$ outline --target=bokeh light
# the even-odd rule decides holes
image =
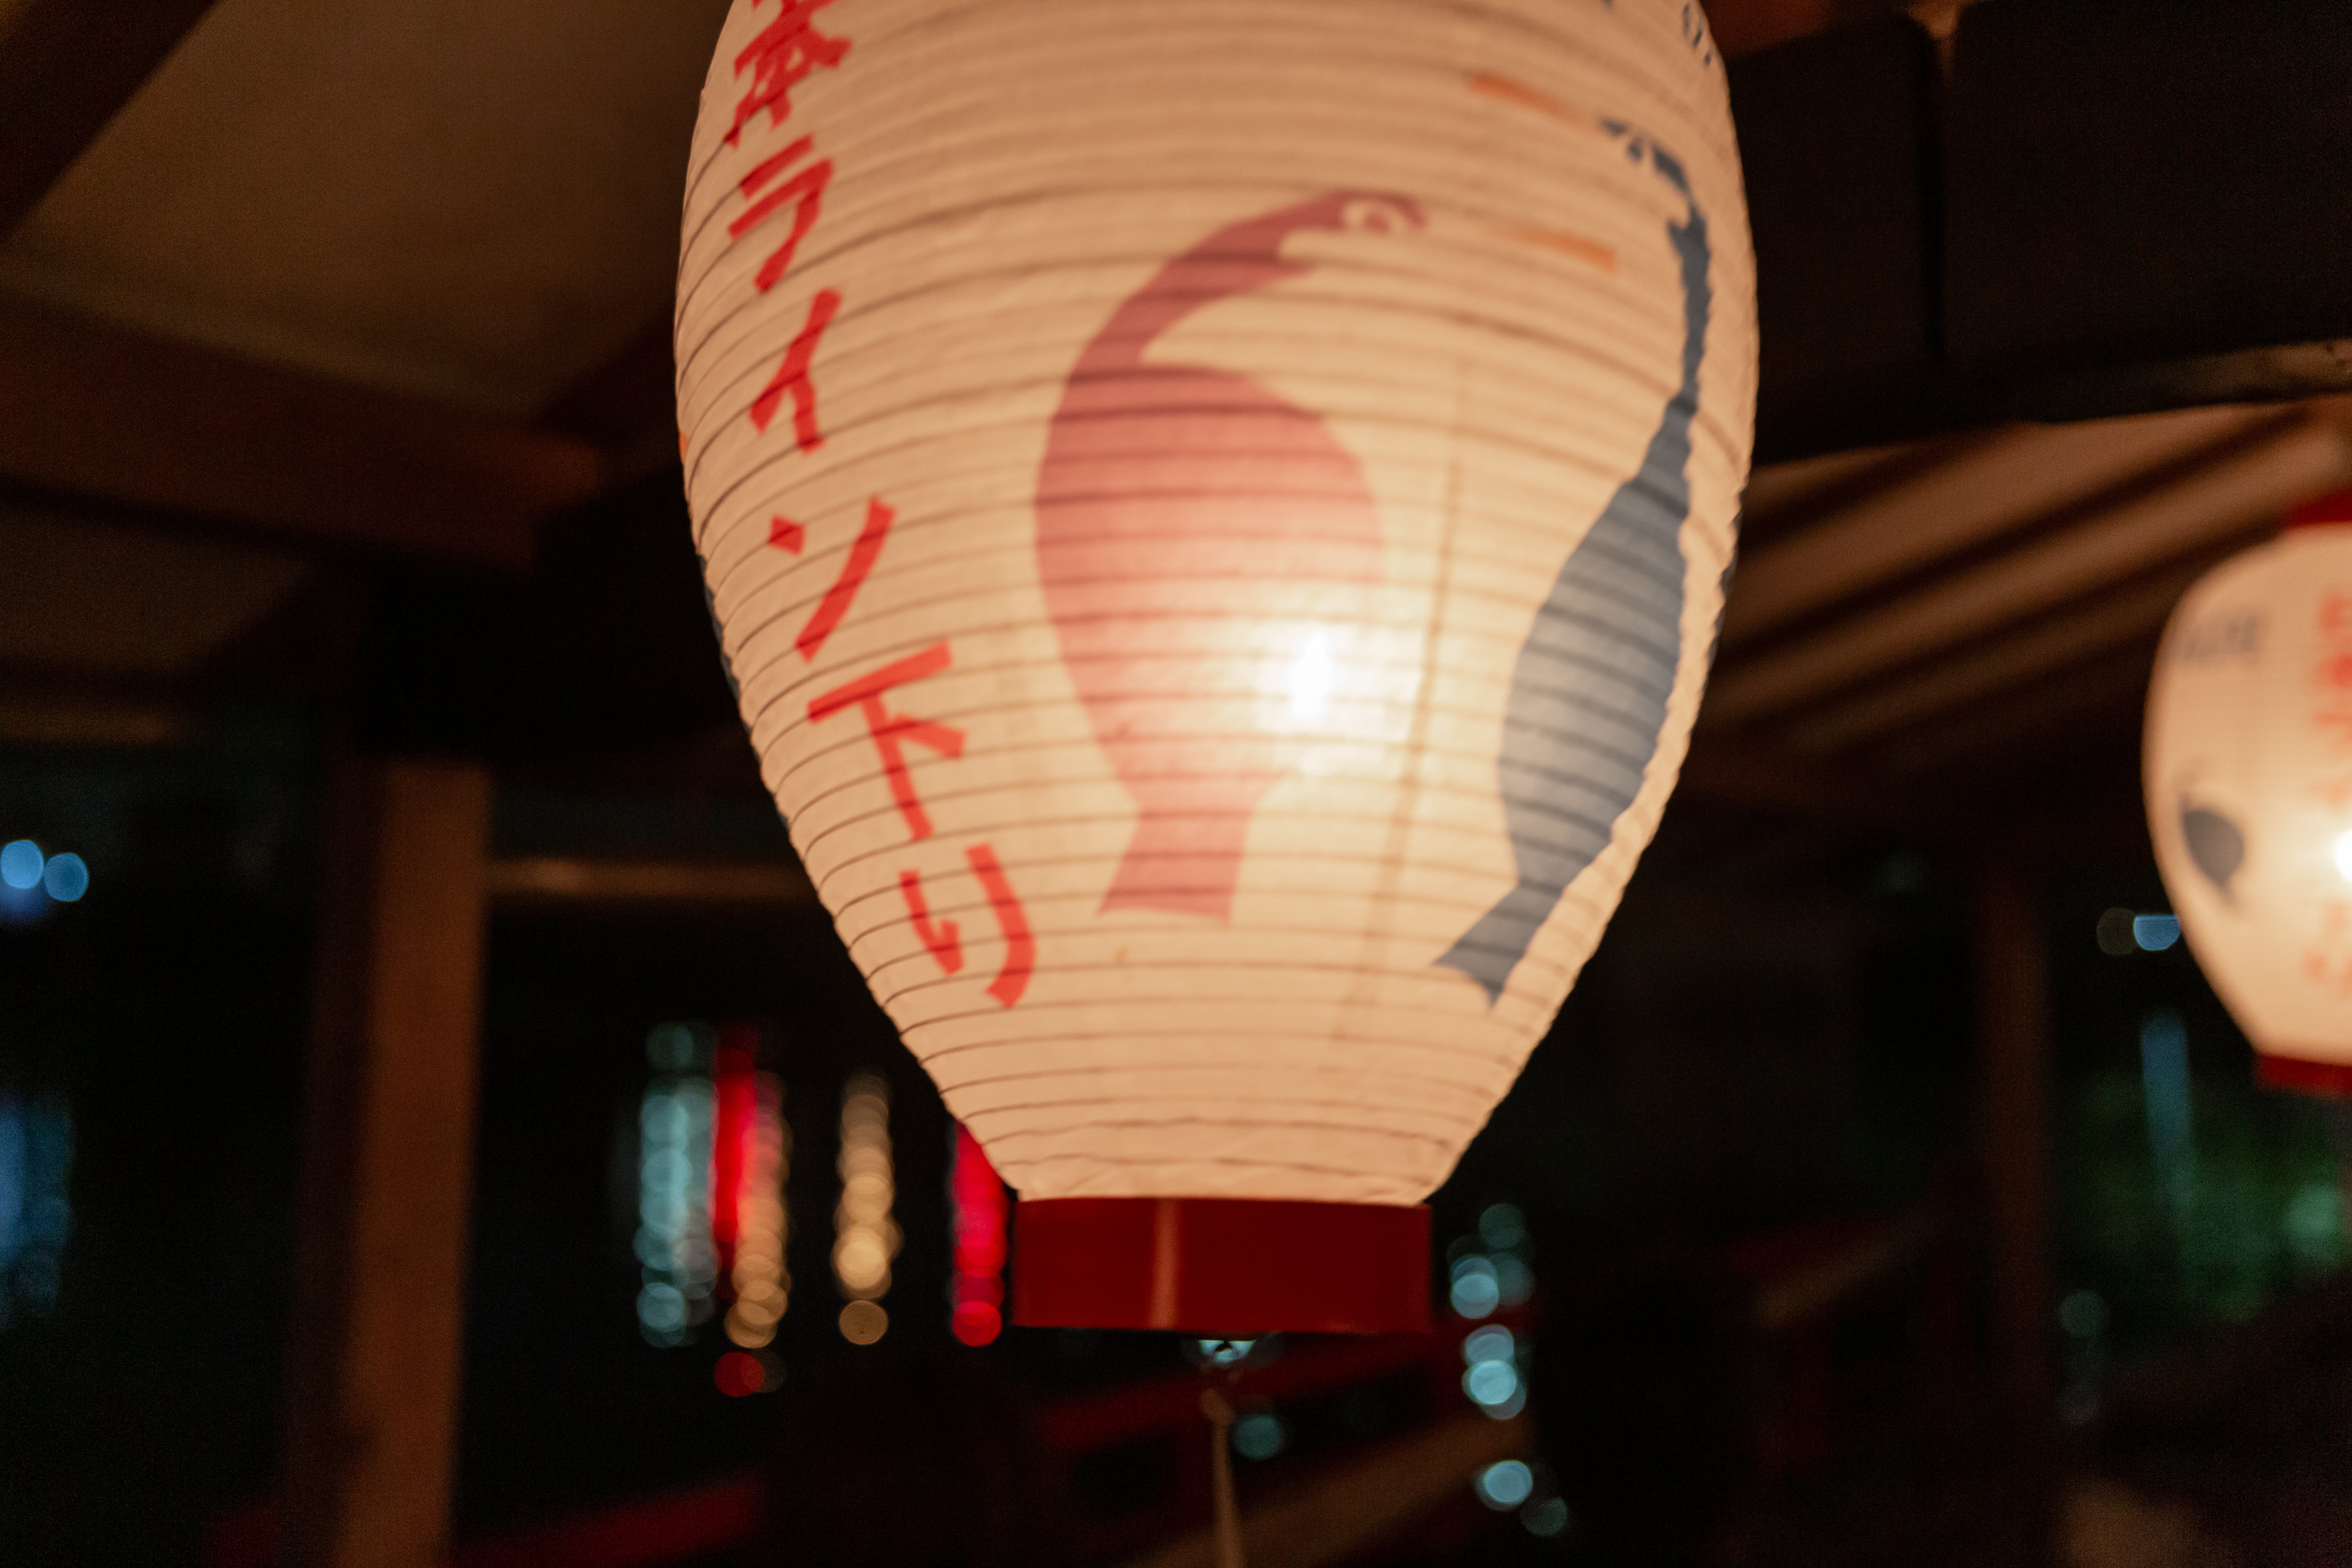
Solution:
[[[856,1345],[869,1345],[879,1341],[887,1331],[888,1325],[887,1311],[877,1301],[859,1300],[845,1303],[839,1315],[838,1327],[845,1339]]]
[[[1503,1203],[1490,1205],[1480,1215],[1477,1226],[1480,1237],[1486,1247],[1496,1251],[1511,1251],[1523,1247],[1528,1237],[1524,1214],[1514,1205]]]
[[[68,852],[50,857],[44,867],[41,885],[50,898],[61,903],[78,902],[89,889],[90,879],[86,862],[78,855]]]
[[[1509,1419],[1525,1407],[1526,1394],[1517,1364],[1520,1345],[1509,1330],[1499,1325],[1486,1325],[1472,1331],[1465,1340],[1462,1346],[1465,1368],[1462,1384],[1465,1394],[1488,1415],[1496,1419]]]
[[[2169,914],[2140,914],[2132,918],[2131,928],[2134,943],[2139,950],[2147,952],[2161,952],[2168,950],[2179,941],[2180,926],[2177,917]]]
[[[1464,1388],[1474,1402],[1488,1409],[1508,1404],[1520,1389],[1515,1368],[1506,1362],[1482,1362],[1472,1365],[1465,1374]]]
[[[1277,1456],[1288,1446],[1289,1435],[1287,1426],[1273,1412],[1261,1410],[1244,1414],[1235,1420],[1231,1430],[1231,1441],[1234,1451],[1244,1458],[1262,1461]]]
[[[720,1392],[731,1397],[741,1397],[761,1393],[768,1386],[766,1369],[759,1357],[739,1349],[722,1355],[714,1367],[714,1382]]]
[[[1528,1502],[1521,1510],[1522,1524],[1531,1534],[1547,1539],[1557,1537],[1565,1531],[1570,1521],[1570,1513],[1565,1501],[1554,1496]]]
[[[1498,1511],[1507,1511],[1516,1509],[1528,1500],[1534,1489],[1534,1476],[1527,1464],[1512,1458],[1491,1464],[1478,1473],[1474,1482],[1477,1494],[1486,1506]]]
[[[1501,1300],[1500,1283],[1494,1262],[1483,1256],[1475,1255],[1458,1259],[1453,1266],[1449,1300],[1454,1312],[1468,1320],[1486,1317],[1496,1310]]]
[[[2140,950],[2134,935],[2135,915],[2131,910],[2120,908],[2109,908],[2102,913],[2095,927],[2095,935],[2097,945],[2104,953],[2116,957],[2127,956]]]
[[[46,859],[37,845],[28,839],[17,839],[0,848],[0,883],[19,890],[28,890],[40,886]]]

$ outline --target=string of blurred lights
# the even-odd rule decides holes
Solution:
[[[878,1076],[861,1072],[845,1086],[840,1121],[839,1173],[843,1188],[835,1214],[836,1237],[831,1259],[840,1291],[846,1300],[838,1318],[840,1331],[853,1343],[870,1344],[879,1340],[888,1328],[887,1313],[879,1302],[891,1285],[891,1262],[899,1248],[900,1235],[893,1216],[895,1181],[888,1121],[889,1103],[887,1086]]]
[[[710,1079],[691,1069],[709,1060],[709,1032],[695,1026],[667,1023],[651,1032],[646,1051],[657,1076],[645,1092],[640,1108],[639,1205],[635,1250],[643,1273],[636,1308],[641,1331],[656,1346],[683,1345],[712,1314],[718,1260],[711,1238],[710,1181],[714,1094]]]
[[[1003,1332],[1003,1272],[1007,1254],[1006,1229],[1009,1208],[1005,1186],[971,1132],[959,1122],[953,1126],[950,1184],[952,1243],[950,1294],[950,1330],[960,1342],[974,1347],[992,1342]]]
[[[1496,1203],[1480,1213],[1475,1237],[1465,1237],[1451,1248],[1450,1302],[1458,1317],[1476,1321],[1502,1309],[1522,1307],[1533,1293],[1533,1275],[1524,1257],[1529,1241],[1524,1215],[1513,1205]],[[1509,1328],[1491,1323],[1474,1328],[1462,1343],[1465,1369],[1461,1384],[1466,1396],[1491,1418],[1505,1421],[1521,1413],[1527,1402],[1521,1363],[1525,1347]]]
[[[721,1131],[715,1152],[723,1163],[715,1173],[714,1233],[734,1299],[724,1325],[728,1339],[752,1352],[771,1344],[788,1305],[790,1279],[786,1266],[787,1215],[782,1194],[790,1151],[789,1131],[782,1118],[782,1084],[773,1074],[754,1071],[751,1049],[722,1043],[717,1057],[717,1095]]]

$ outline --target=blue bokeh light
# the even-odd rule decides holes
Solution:
[[[1480,1499],[1491,1509],[1504,1512],[1517,1508],[1529,1498],[1534,1489],[1534,1478],[1529,1467],[1519,1460],[1508,1459],[1490,1465],[1478,1473],[1475,1485]]]
[[[1530,1503],[1522,1511],[1521,1518],[1525,1528],[1532,1534],[1543,1538],[1557,1537],[1564,1531],[1570,1521],[1570,1511],[1565,1501],[1558,1498],[1548,1498]]]
[[[2177,916],[2166,914],[2143,914],[2133,917],[2131,923],[2133,939],[2138,947],[2144,952],[2162,952],[2169,949],[2179,942],[2180,935],[2180,924]]]
[[[1268,1459],[1279,1455],[1287,1445],[1289,1433],[1285,1424],[1270,1412],[1254,1412],[1241,1416],[1232,1426],[1231,1440],[1234,1450],[1243,1457],[1254,1460]]]
[[[1454,1265],[1449,1295],[1450,1304],[1456,1314],[1465,1319],[1478,1319],[1490,1315],[1500,1303],[1500,1289],[1495,1265],[1485,1257],[1474,1255],[1460,1259]]]
[[[45,858],[37,845],[28,839],[18,839],[0,848],[0,883],[19,890],[28,890],[41,885]]]
[[[1464,1376],[1464,1389],[1475,1404],[1489,1408],[1509,1404],[1519,1391],[1519,1382],[1515,1369],[1510,1363],[1500,1362],[1482,1362],[1472,1365]]]
[[[41,877],[42,885],[50,898],[61,903],[79,901],[89,889],[90,878],[86,862],[78,854],[63,853],[48,858]]]

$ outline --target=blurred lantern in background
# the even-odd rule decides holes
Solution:
[[[2185,595],[2167,627],[2151,687],[2146,732],[2144,784],[2158,862],[2180,924],[2200,965],[2257,1051],[2264,1082],[2336,1094],[2352,1091],[2352,492],[2341,492],[2298,509],[2280,538],[2219,565]]]
[[[736,0],[706,86],[686,194],[676,345],[686,482],[722,647],[769,784],[852,955],[959,1117],[1016,1189],[1016,1319],[1221,1332],[1413,1327],[1428,1314],[1426,1196],[1506,1090],[1597,942],[1673,785],[1703,685],[1748,458],[1755,380],[1753,268],[1724,78],[1697,7],[1666,0],[1502,0],[1473,13],[1433,0],[1177,0],[1139,7],[1081,0]]]

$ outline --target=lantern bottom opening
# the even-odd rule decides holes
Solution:
[[[1430,1326],[1430,1212],[1426,1206],[1198,1197],[1043,1198],[1015,1206],[1014,1321],[1030,1326],[1169,1330],[1234,1339],[1272,1331],[1335,1332],[1426,1331]]]
[[[2295,1091],[2326,1098],[2352,1099],[2352,1064],[2257,1053],[2257,1081],[2262,1087]]]

